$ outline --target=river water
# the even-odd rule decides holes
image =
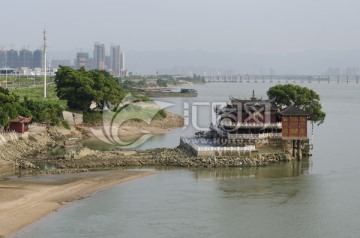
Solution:
[[[123,184],[97,194],[92,197],[64,208],[50,215],[19,232],[14,237],[147,237],[276,237],[360,237],[360,168],[359,143],[360,129],[358,125],[360,118],[360,84],[314,83],[304,85],[314,89],[320,94],[322,103],[327,116],[324,124],[315,128],[313,141],[314,145],[313,157],[308,160],[298,161],[262,168],[204,169],[174,169],[164,170],[159,174]],[[199,94],[198,98],[161,99],[177,105],[169,109],[182,115],[184,102],[189,103],[191,109],[194,103],[219,102],[226,101],[230,95],[249,98],[254,88],[257,95],[266,98],[265,92],[272,84],[254,83],[196,85]],[[154,147],[173,147],[178,145],[180,135],[190,135],[195,130],[191,126],[184,130],[177,130],[165,135],[154,137],[140,148],[142,149]],[[199,116],[197,124],[206,127],[210,122],[211,108],[204,106],[195,113]]]

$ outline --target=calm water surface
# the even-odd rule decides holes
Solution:
[[[183,170],[184,169],[164,170],[162,173],[114,187],[50,215],[18,233],[13,237],[164,237],[360,237],[360,171],[359,140],[360,130],[358,124],[360,120],[360,85],[313,83],[305,85],[316,90],[320,93],[327,116],[325,123],[315,128],[313,157],[309,160],[287,163],[264,168]],[[163,99],[178,106],[169,109],[182,115],[182,102],[209,101],[224,101],[231,95],[249,98],[253,87],[258,95],[265,97],[265,92],[271,84],[214,84],[197,86],[199,97],[195,99]],[[176,130],[166,135],[155,137],[141,148],[150,148],[156,146],[173,147],[178,145],[179,136],[193,134],[193,127],[185,130]],[[209,122],[211,109],[205,107],[197,114],[201,115],[199,123],[205,127]]]

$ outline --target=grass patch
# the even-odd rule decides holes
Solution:
[[[92,123],[96,124],[98,123],[102,123],[103,119],[103,115],[102,112],[85,112],[83,115],[83,119],[84,123]]]
[[[149,108],[141,108],[138,106],[130,105],[116,112],[109,112],[112,113],[108,116],[105,115],[106,120],[114,120],[115,123],[118,122],[132,121],[139,122],[145,121],[149,119],[159,120],[167,117],[167,114],[165,110],[161,110]],[[85,112],[83,118],[85,123],[92,123],[96,124],[104,122],[103,121],[103,113],[101,112]]]
[[[166,113],[165,110],[161,110],[154,108],[149,108],[143,107],[136,105],[130,104],[119,110],[118,111],[116,116],[116,120],[124,121],[128,120],[141,121],[145,121],[151,119],[161,119],[166,117]]]
[[[64,128],[66,129],[70,129],[70,126],[68,122],[64,120],[61,122],[61,123]]]
[[[22,101],[25,96],[35,101],[44,101],[56,104],[58,104],[64,107],[64,109],[66,108],[67,104],[65,100],[61,100],[57,97],[55,89],[55,85],[48,85],[47,88],[47,96],[45,99],[43,96],[43,85],[38,85],[40,86],[34,86],[22,88],[13,89],[10,91],[14,93],[19,96]]]

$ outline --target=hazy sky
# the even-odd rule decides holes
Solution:
[[[0,44],[9,47],[14,43],[16,48],[29,45],[31,49],[40,46],[42,39],[42,27],[47,26],[50,49],[58,51],[83,48],[92,48],[95,41],[118,44],[129,50],[167,50],[182,49],[189,50],[202,49],[208,51],[220,52],[229,51],[258,53],[269,52],[283,53],[304,51],[315,49],[347,50],[360,48],[360,0],[354,0],[174,0],[15,0],[7,1],[3,0],[1,6],[1,18],[0,25],[2,30]]]
[[[9,48],[14,44],[14,48],[19,49],[25,46],[35,49],[42,45],[42,32],[44,25],[48,30],[49,52],[73,51],[81,49],[91,50],[95,41],[107,44],[120,44],[125,51],[172,51],[176,50],[195,51],[200,50],[220,54],[237,54],[239,59],[244,55],[260,55],[253,58],[252,68],[269,67],[286,68],[287,55],[305,53],[306,57],[295,57],[297,65],[309,64],[309,71],[318,71],[327,66],[336,66],[340,60],[336,56],[337,51],[346,52],[360,49],[360,0],[354,0],[10,0],[2,0],[0,25],[1,29],[0,45]],[[324,59],[329,61],[324,65],[312,66],[308,63],[309,52],[330,51],[334,57],[332,61],[325,56],[318,56],[317,64]],[[350,61],[347,52],[343,59],[348,61],[346,65],[360,67],[360,58]],[[277,65],[272,62],[272,54],[276,54],[279,59]],[[260,54],[268,54],[269,61],[265,61]],[[196,64],[204,63],[206,59],[200,59]],[[165,67],[160,62],[156,67]],[[168,66],[173,64],[164,59]],[[308,66],[297,69],[304,70]]]

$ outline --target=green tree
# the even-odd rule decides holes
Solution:
[[[26,108],[21,105],[19,101],[19,97],[7,89],[0,87],[0,126],[5,127],[9,125],[11,119],[18,117],[19,115],[27,117],[31,116],[31,112]]]
[[[30,111],[32,116],[33,116],[33,122],[48,123],[46,124],[57,125],[62,121],[62,115],[63,107],[60,105],[56,103],[37,101],[25,97],[21,104],[23,107]]]
[[[322,106],[320,102],[320,97],[315,91],[310,89],[306,87],[302,87],[298,85],[288,84],[284,85],[277,85],[270,88],[267,92],[268,97],[275,99],[275,103],[279,106],[283,107],[292,105],[296,106],[309,113],[310,113],[309,120],[316,123],[319,125],[325,121],[326,113],[322,111]]]
[[[88,111],[92,102],[96,103],[98,107],[103,107],[104,103],[109,104],[116,104],[121,101],[124,94],[123,90],[120,87],[117,80],[111,76],[108,72],[96,70],[87,71],[83,68],[76,70],[66,66],[61,66],[56,73],[55,79],[57,96],[63,100],[67,100],[67,104],[70,109],[85,111]]]
[[[167,81],[159,78],[159,80],[158,78],[156,82],[157,86],[162,87],[167,87]]]

